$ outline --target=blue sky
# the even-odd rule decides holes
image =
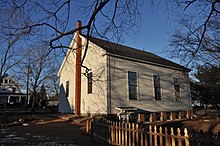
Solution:
[[[164,48],[168,47],[168,41],[171,35],[172,31],[174,31],[177,25],[177,9],[175,9],[171,8],[171,5],[168,9],[165,1],[161,1],[158,5],[153,8],[151,7],[147,7],[143,8],[141,16],[141,19],[140,30],[136,32],[135,37],[132,39],[128,37],[126,38],[124,43],[123,44],[130,46],[150,52],[159,55],[163,57],[168,58],[169,55],[170,54],[163,53],[167,50]],[[178,59],[173,59],[169,58],[170,59],[178,63]]]
[[[177,24],[177,18],[176,20],[179,10],[180,9],[175,9],[174,2],[166,1],[162,0],[156,2],[155,1],[153,6],[151,5],[151,1],[144,1],[146,0],[142,1],[144,2],[141,10],[140,11],[141,15],[140,22],[140,28],[135,32],[130,32],[129,35],[131,36],[124,35],[122,44],[128,46],[150,52],[171,60],[175,62],[180,63],[181,62],[177,59],[169,58],[169,54],[165,53],[163,53],[167,51],[165,49],[168,45],[168,41],[171,35],[171,32],[176,28]],[[73,9],[74,17],[75,19],[70,23],[74,23],[71,25],[75,25],[74,22],[81,19],[83,24],[87,23],[87,18],[79,14],[76,14],[80,11],[74,10]],[[81,4],[73,3],[76,5],[74,6],[79,6],[83,4],[83,0]],[[169,3],[167,6],[167,2]]]
[[[154,5],[152,6],[150,1],[143,0],[143,5],[140,11],[141,15],[139,29],[136,29],[139,31],[131,32],[128,34],[131,36],[125,35],[123,36],[123,40],[122,44],[128,46],[153,53],[163,57],[171,60],[175,62],[180,63],[181,62],[177,59],[169,58],[169,54],[163,52],[166,52],[166,47],[168,47],[168,41],[172,33],[171,32],[175,30],[175,28],[177,25],[177,15],[179,11],[179,9],[175,9],[174,6],[174,2],[172,1],[161,0],[154,2]],[[81,20],[84,25],[88,22],[89,15],[91,15],[92,14],[87,15],[86,11],[82,11],[82,7],[90,4],[87,4],[93,1],[72,1],[71,10],[70,15],[71,13],[71,18],[69,22],[69,25],[72,29],[75,25],[77,21],[77,20]],[[107,7],[105,12],[112,11]],[[104,20],[97,18],[98,22],[104,21]],[[64,39],[65,43],[69,43],[70,39],[68,41]],[[60,16],[63,16],[61,12]],[[168,5],[166,4],[169,3]],[[112,41],[114,40],[109,40]]]

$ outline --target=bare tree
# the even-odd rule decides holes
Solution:
[[[21,40],[24,40],[27,35],[27,33],[23,32],[19,33],[15,33],[12,28],[15,26],[21,26],[21,25],[23,21],[20,20],[24,19],[25,20],[26,19],[24,15],[18,10],[14,8],[1,8],[0,11],[0,55],[0,80],[2,80],[2,76],[4,76],[11,68],[15,66],[25,57],[26,53],[25,48],[24,50],[25,45],[23,41],[22,43]]]
[[[202,0],[204,1],[196,0],[188,0],[190,1],[182,0],[175,0],[177,5],[182,11],[181,16],[179,21],[180,27],[173,34],[170,41],[171,50],[173,57],[181,58],[186,65],[196,66],[200,64],[209,65],[216,65],[220,64],[220,6],[220,0]]]
[[[4,0],[0,2],[0,6],[9,7],[9,8],[18,9],[21,13],[26,15],[29,19],[28,23],[23,23],[23,26],[16,26],[9,28],[15,33],[36,33],[36,29],[40,28],[45,30],[45,32],[50,36],[49,41],[50,50],[44,54],[47,55],[52,51],[57,48],[66,49],[74,49],[69,47],[69,42],[72,38],[74,34],[77,30],[82,30],[88,37],[91,35],[98,35],[107,38],[106,36],[113,38],[117,40],[121,40],[123,33],[127,34],[129,30],[130,30],[139,24],[140,20],[139,18],[140,14],[139,10],[142,5],[143,0],[117,0],[113,1],[107,0],[76,1],[70,0],[35,0],[31,1],[27,0],[16,1],[12,0]],[[81,21],[82,19],[84,25],[79,28],[75,28],[75,24],[77,16],[81,16]],[[88,42],[83,55],[82,62],[83,67],[83,60],[85,59],[88,46]]]
[[[47,93],[52,95],[56,95],[59,94],[59,78],[56,73],[58,72],[53,72],[47,79],[47,84],[45,86],[46,90],[47,88]]]
[[[40,48],[34,48],[34,49],[30,55],[30,63],[31,61],[30,67],[31,71],[30,76],[30,87],[33,100],[32,101],[32,108],[35,108],[37,105],[39,101],[37,94],[39,91],[41,85],[45,83],[46,85],[46,81],[50,79],[54,72],[57,72],[57,68],[54,67],[55,63],[55,59],[52,55],[52,54],[45,56],[45,52],[42,52],[41,48],[45,46],[43,46],[39,49]]]

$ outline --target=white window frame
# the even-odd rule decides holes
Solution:
[[[182,101],[181,94],[181,89],[180,82],[180,78],[175,76],[172,78],[173,91],[174,99],[175,102],[179,102]],[[176,78],[178,82],[179,86],[179,92],[180,96],[178,101],[175,95],[174,82],[174,78]]]
[[[152,86],[153,96],[153,100],[158,102],[163,101],[164,101],[163,94],[162,81],[162,76],[158,74],[154,73],[152,75]],[[156,100],[155,98],[155,94],[154,83],[154,77],[155,75],[160,77],[160,89],[161,99],[160,100]]]
[[[127,89],[127,101],[140,101],[140,96],[139,92],[140,94],[139,87],[139,72],[137,71],[126,70],[126,81],[127,87],[126,85]],[[135,72],[137,77],[137,88],[136,86],[137,90],[137,99],[129,99],[129,87],[128,76],[128,72]]]

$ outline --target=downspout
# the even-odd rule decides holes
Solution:
[[[76,68],[75,84],[75,113],[76,115],[80,115],[81,113],[81,109],[80,105],[81,99],[81,63],[82,47],[82,40],[80,36],[82,32],[81,30],[77,30],[76,33],[76,41],[75,39],[76,43],[76,66],[75,70]],[[77,21],[77,28],[80,28],[82,26],[81,21]]]

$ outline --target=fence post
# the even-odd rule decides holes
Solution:
[[[151,113],[150,116],[150,122],[154,122],[157,121],[157,117],[155,112],[153,113]]]
[[[191,110],[187,110],[187,118],[192,119],[193,113],[193,111]]]
[[[187,129],[185,127],[184,131],[185,143],[186,146],[189,146],[189,138]]]
[[[180,109],[178,118],[180,119],[184,118],[182,116],[182,111]]]
[[[172,111],[170,111],[169,114],[169,120],[173,120],[172,115]]]
[[[139,123],[144,122],[145,122],[145,114],[138,114],[138,117]]]
[[[167,116],[166,112],[161,112],[161,121],[167,121]]]
[[[176,113],[173,111],[171,112],[172,120],[176,120]]]
[[[86,134],[90,133],[89,132],[89,120],[87,120],[86,123]]]

